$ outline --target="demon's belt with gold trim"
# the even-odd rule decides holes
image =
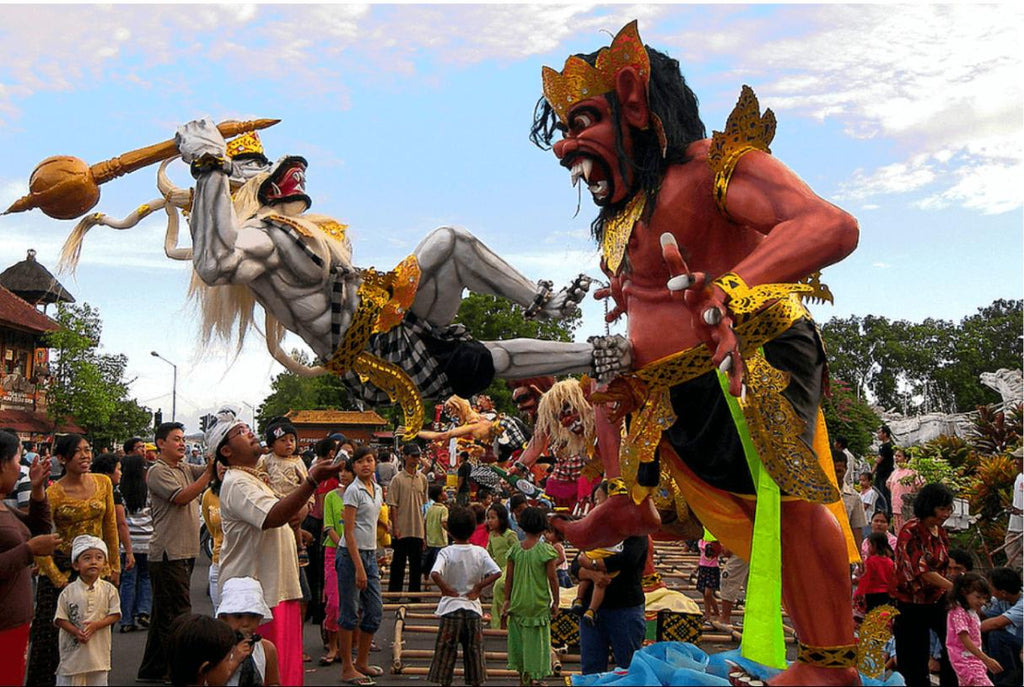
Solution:
[[[805,425],[782,394],[789,381],[789,375],[773,368],[759,351],[760,347],[778,336],[809,314],[795,295],[790,295],[739,322],[734,328],[746,366],[746,393],[740,404],[754,444],[766,469],[785,494],[813,502],[828,503],[837,500],[838,494],[820,467],[813,451],[799,438]],[[653,462],[663,432],[677,421],[670,397],[670,389],[715,369],[710,351],[702,344],[651,363],[625,377],[641,406],[634,414],[620,450],[621,469],[637,502],[657,487],[652,486],[640,487],[636,485],[636,476],[641,464]]]

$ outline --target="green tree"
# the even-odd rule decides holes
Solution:
[[[354,407],[344,386],[336,376],[330,374],[311,377],[304,377],[285,371],[278,374],[271,382],[271,393],[257,409],[256,416],[258,427],[263,428],[271,418],[283,415],[292,410],[348,409]],[[310,364],[309,356],[302,351],[292,350],[292,356],[304,364]]]
[[[830,438],[843,437],[847,442],[849,450],[857,456],[863,456],[868,453],[874,434],[881,422],[879,417],[862,398],[858,398],[845,381],[833,378],[831,382],[831,395],[823,399],[822,408]]]
[[[474,338],[481,341],[493,341],[520,338],[531,338],[558,341],[571,341],[573,333],[580,325],[580,315],[576,315],[559,321],[541,321],[525,319],[523,308],[503,298],[487,295],[472,293],[463,299],[454,321],[464,325]],[[511,391],[504,380],[495,379],[483,393],[491,397],[499,413],[515,413],[515,407],[511,398]]]
[[[823,325],[822,334],[828,353],[829,364],[835,376],[850,383],[858,397],[868,396],[879,405],[908,412],[963,412],[997,400],[995,393],[980,383],[978,373],[1003,368],[1020,368],[1022,353],[1022,301],[998,300],[957,324],[946,320],[930,318],[918,323],[870,315],[862,317],[833,318]]]
[[[72,420],[85,429],[96,447],[109,446],[132,435],[142,434],[147,431],[150,421],[150,414],[128,395],[129,380],[125,379],[127,356],[102,354],[98,352],[102,330],[100,312],[86,303],[80,305],[60,303],[54,318],[62,328],[47,335],[45,341],[53,353],[53,383],[47,394],[49,417],[59,424]]]
[[[477,294],[469,294],[461,303],[455,322],[463,325],[476,340],[504,340],[524,337],[568,341],[579,324],[579,315],[557,322],[541,322],[526,320],[522,308],[505,299]],[[271,393],[258,408],[256,415],[259,426],[263,427],[270,418],[284,414],[290,410],[355,409],[356,404],[347,390],[336,376],[301,377],[286,371],[277,375],[271,383]],[[485,392],[491,396],[499,412],[515,412],[510,391],[503,380],[495,380]],[[373,408],[376,412],[396,426],[401,423],[402,413],[397,403]],[[308,365],[309,356],[294,350],[292,355]],[[432,407],[426,409],[426,422],[432,421]]]

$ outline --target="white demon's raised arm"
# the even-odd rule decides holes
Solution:
[[[191,164],[197,177],[190,224],[192,236],[194,266],[202,280],[210,285],[233,284],[247,284],[276,266],[277,254],[272,238],[256,223],[250,227],[236,217],[231,200],[227,170],[229,163],[225,154],[225,141],[213,121],[208,118],[191,122],[178,128],[176,142],[184,160]]]

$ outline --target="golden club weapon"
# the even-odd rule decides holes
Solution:
[[[153,145],[131,151],[105,161],[92,165],[72,156],[52,156],[39,163],[30,176],[29,185],[30,192],[13,203],[3,214],[8,214],[39,208],[47,215],[56,219],[75,219],[83,215],[96,205],[100,197],[100,185],[106,182],[144,167],[177,156],[178,152],[174,138]],[[278,123],[279,119],[259,119],[250,121],[226,121],[218,125],[218,129],[226,139],[245,132],[268,128]]]

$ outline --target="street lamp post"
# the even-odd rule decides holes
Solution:
[[[176,390],[177,370],[177,366],[173,363],[165,358],[155,351],[151,351],[151,355],[158,358],[172,366],[173,370],[172,402],[172,422],[176,422]]]

